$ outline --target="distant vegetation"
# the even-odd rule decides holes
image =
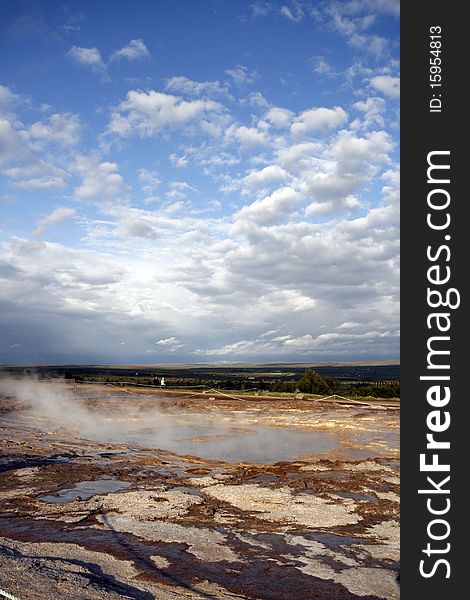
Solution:
[[[321,377],[317,372],[312,369],[308,369],[300,380],[277,382],[273,384],[271,390],[277,392],[298,392],[314,394],[324,394],[324,395],[332,393],[335,388],[335,382],[328,378]]]
[[[125,381],[141,385],[158,385],[164,376],[167,388],[192,388],[203,387],[231,391],[317,394],[324,396],[334,394],[346,396],[369,396],[383,398],[400,398],[399,365],[361,366],[334,366],[328,365],[311,368],[287,363],[274,365],[232,366],[177,366],[173,367],[157,366],[81,366],[2,367],[0,371],[21,375],[33,374],[40,378],[61,377],[83,381],[110,383]]]
[[[332,394],[340,394],[350,396],[360,396],[364,397],[368,396],[386,398],[400,398],[400,386],[399,382],[383,382],[383,381],[371,383],[349,383],[343,382],[326,377],[326,378],[321,377],[315,370],[308,369],[300,380],[296,381],[280,381],[273,384],[271,390],[277,392],[289,392],[293,393],[297,391],[309,394],[325,395]]]

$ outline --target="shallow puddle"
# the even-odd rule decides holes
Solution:
[[[374,496],[367,494],[363,494],[351,492],[337,492],[336,495],[344,498],[348,498],[356,500],[361,500],[371,502],[377,502],[377,498]]]
[[[109,478],[103,478],[92,481],[83,481],[76,484],[72,488],[63,489],[54,494],[42,496],[39,499],[45,502],[52,503],[65,503],[75,501],[78,496],[84,501],[95,495],[105,494],[115,492],[129,488],[132,483]]]

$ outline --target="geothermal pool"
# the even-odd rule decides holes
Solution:
[[[163,395],[130,394],[109,390],[85,391],[49,386],[35,386],[19,392],[26,398],[24,409],[16,417],[43,432],[52,432],[63,428],[74,438],[141,448],[165,450],[181,455],[190,455],[206,460],[218,460],[232,463],[247,462],[270,464],[307,458],[346,455],[352,458],[367,459],[377,455],[382,447],[399,451],[399,434],[396,411],[381,410],[371,407],[355,407],[319,406],[309,401],[300,406],[294,401],[288,407],[236,399],[224,404],[204,395],[193,398],[175,395],[170,398]]]
[[[306,454],[322,453],[339,448],[339,441],[335,436],[327,433],[284,428],[243,425],[243,427],[226,426],[222,423],[214,422],[190,425],[178,422],[178,416],[171,420],[171,428],[163,430],[157,423],[153,429],[147,426],[144,431],[134,430],[130,427],[128,432],[121,432],[118,439],[122,443],[153,447],[183,455],[191,455],[210,460],[220,460],[230,462],[252,462],[273,463],[284,460],[294,460]],[[103,439],[107,441],[117,441],[115,436],[97,436],[89,436],[96,441]]]

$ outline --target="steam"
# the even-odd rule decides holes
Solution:
[[[126,442],[129,435],[133,433],[137,436],[139,428],[146,427],[149,434],[148,424],[152,426],[152,437],[156,438],[155,427],[159,424],[159,433],[169,428],[168,417],[154,404],[152,409],[147,409],[148,415],[144,411],[125,406],[126,398],[112,399],[112,409],[109,410],[109,395],[103,394],[101,398],[102,406],[88,407],[85,401],[63,380],[41,381],[31,378],[22,380],[0,379],[0,393],[16,399],[23,414],[35,419],[35,425],[44,430],[50,430],[61,426],[80,436],[95,440]]]
[[[152,448],[170,449],[177,451],[184,443],[184,439],[212,433],[214,425],[219,432],[228,432],[230,424],[225,424],[220,414],[216,410],[210,414],[191,413],[189,417],[176,408],[165,407],[156,395],[147,396],[140,394],[131,397],[119,391],[98,391],[95,398],[92,393],[79,389],[75,392],[70,383],[59,379],[43,381],[30,377],[18,380],[14,379],[0,379],[0,395],[14,397],[22,415],[31,419],[35,427],[49,433],[60,428],[65,428],[69,435],[95,441],[141,445]],[[87,393],[89,398],[82,397],[80,393]]]
[[[12,379],[2,379],[0,383],[0,392],[5,395],[13,396],[19,403],[21,408],[30,413],[52,422],[53,424],[60,425],[75,430],[83,431],[96,426],[93,422],[97,415],[93,415],[91,411],[84,405],[82,400],[73,396],[65,383],[57,379],[50,383],[31,379],[16,380]]]

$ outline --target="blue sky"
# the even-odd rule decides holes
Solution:
[[[0,363],[60,362],[173,362],[397,359],[399,352],[399,153],[399,3],[395,0],[297,1],[161,0],[78,2],[4,0],[0,5]]]

